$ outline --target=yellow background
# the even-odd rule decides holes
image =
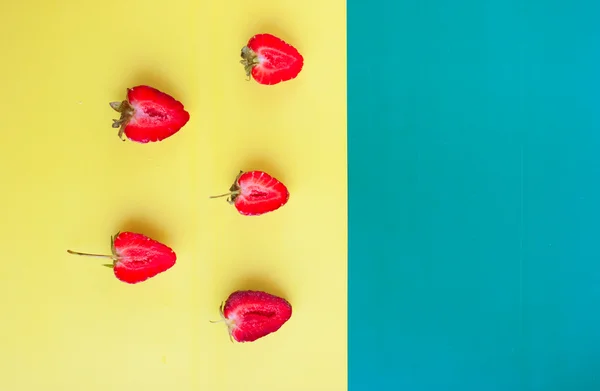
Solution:
[[[334,391],[346,389],[346,87],[345,2],[341,0],[166,1],[132,0],[3,2],[0,6],[2,139],[0,146],[2,169],[2,267],[0,273],[0,389],[4,391],[39,390],[189,390]],[[162,143],[143,145],[120,141],[110,123],[116,116],[107,103],[125,98],[126,87],[147,83],[182,100],[192,119],[179,133]],[[134,287],[120,282],[96,259],[67,255],[66,250],[109,252],[109,237],[120,229],[142,232],[175,248],[179,263],[166,273]],[[252,344],[231,344],[224,324],[212,324],[221,302],[235,289],[261,289],[286,297],[294,307],[293,318],[277,332]],[[268,88],[246,80],[240,61],[240,49],[254,33],[270,32],[293,44],[305,56],[305,68],[296,80]],[[292,193],[289,203],[277,212],[256,218],[242,217],[223,199],[209,200],[207,196],[227,191],[239,170],[264,169],[284,182]]]

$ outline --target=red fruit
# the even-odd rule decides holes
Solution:
[[[303,57],[294,47],[282,40],[270,34],[259,34],[254,36],[248,41],[247,45],[242,48],[241,53],[242,61],[240,61],[244,66],[247,77],[252,76],[259,84],[272,85],[295,78],[303,68]]]
[[[110,106],[122,115],[119,120],[113,120],[112,128],[119,128],[118,136],[124,141],[123,134],[131,141],[142,143],[154,142],[163,140],[178,132],[189,120],[190,116],[182,104],[169,95],[149,86],[140,85],[127,90],[127,99],[121,102],[111,102]]]
[[[108,258],[112,260],[112,264],[107,264],[103,265],[114,269],[115,275],[120,281],[131,284],[142,282],[159,274],[166,271],[175,265],[176,261],[176,254],[172,249],[161,243],[141,234],[129,232],[120,232],[111,238],[111,243],[112,255],[107,255],[83,253],[67,250],[68,253],[78,255]]]
[[[221,305],[220,310],[222,321],[227,324],[229,334],[231,338],[238,342],[252,342],[267,335],[277,331],[289,320],[292,314],[292,308],[289,302],[282,298],[264,292],[246,290],[248,291],[237,291],[231,294],[225,303]]]
[[[233,184],[230,188],[230,192],[216,196],[212,196],[211,198],[230,196],[227,200],[230,204],[234,204],[241,215],[251,216],[261,215],[275,210],[286,204],[289,199],[289,193],[285,185],[277,180],[277,179],[262,171],[254,171],[246,172],[240,171]]]

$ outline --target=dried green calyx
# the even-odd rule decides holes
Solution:
[[[244,46],[241,51],[241,57],[244,58],[240,62],[244,67],[247,78],[250,80],[251,73],[253,68],[259,64],[258,55],[251,49],[247,46]]]
[[[219,323],[223,322],[226,324],[228,331],[229,337],[231,342],[234,342],[233,337],[233,332],[235,329],[236,325],[235,320],[227,319],[224,314],[225,302],[222,302],[220,307],[219,310],[221,319],[218,321],[210,321],[210,323]]]
[[[113,119],[112,128],[119,128],[118,136],[122,141],[126,141],[126,138],[123,137],[125,128],[135,113],[135,110],[127,100],[120,102],[111,102],[110,105],[113,109],[121,114],[120,119]]]
[[[116,248],[114,243],[115,239],[119,234],[121,232],[116,232],[118,233],[111,237],[111,255],[100,254],[86,253],[70,250],[66,250],[70,254],[84,256],[103,258],[112,260],[112,263],[108,264],[103,264],[103,266],[110,268],[114,268],[116,263],[121,259],[117,253]]]
[[[239,184],[239,179],[244,173],[244,171],[240,170],[240,171],[231,187],[229,188],[229,192],[227,193],[209,197],[210,198],[218,198],[226,196],[229,196],[226,201],[230,204],[234,204],[236,199],[240,194],[241,190]]]

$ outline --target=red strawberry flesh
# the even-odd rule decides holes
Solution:
[[[240,193],[235,199],[235,205],[238,211],[245,215],[258,215],[273,211],[284,205],[289,200],[289,193],[286,187],[276,179],[266,173],[259,171],[253,171],[242,174],[237,181]]]
[[[113,128],[120,128],[119,137],[123,139],[123,134],[130,140],[141,143],[161,141],[177,133],[190,119],[190,115],[184,108],[183,104],[169,95],[149,86],[137,86],[127,90],[127,100],[120,102],[112,102],[110,107],[121,113],[121,118],[113,123]]]
[[[172,249],[165,245],[150,238],[140,234],[129,232],[125,232],[118,234],[114,241],[115,252],[117,259],[114,265],[114,270],[115,276],[120,280],[131,284],[144,281],[161,273],[169,269],[175,265],[176,261],[176,255]]]
[[[292,314],[292,308],[289,302],[284,299],[265,292],[248,290],[246,291],[238,291],[231,294],[222,308],[222,315],[228,326],[230,335],[236,342],[251,342],[277,331],[289,320]]]
[[[230,188],[230,193],[211,197],[214,198],[229,195],[228,203],[234,204],[239,213],[246,216],[256,216],[276,210],[287,203],[289,199],[289,192],[285,185],[278,180],[267,173],[260,171],[252,171],[246,172],[240,171],[233,184]]]
[[[241,55],[243,59],[241,62],[244,66],[247,76],[252,75],[253,79],[261,84],[269,85],[273,85],[296,78],[302,69],[304,64],[303,56],[298,51],[298,50],[278,37],[266,33],[253,36],[246,45],[242,48]]]

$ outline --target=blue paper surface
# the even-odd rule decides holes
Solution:
[[[600,210],[600,76],[600,1],[420,1],[348,0],[349,291],[349,387],[350,391],[397,390],[425,391],[434,390],[489,391],[498,390],[600,390],[600,245],[598,241]]]

